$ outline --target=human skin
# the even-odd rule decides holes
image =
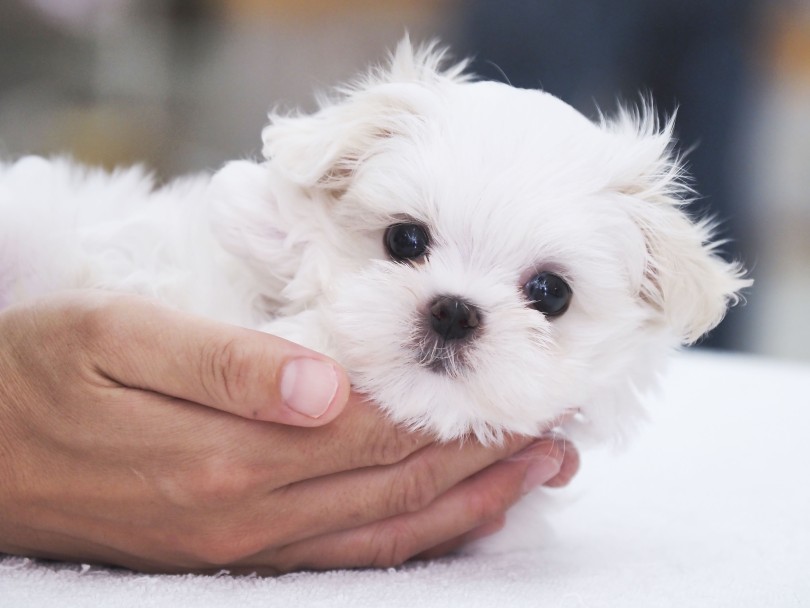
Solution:
[[[565,485],[578,469],[578,455],[570,444],[555,438],[510,437],[500,446],[483,446],[473,441],[438,444],[425,434],[407,432],[394,426],[360,396],[352,393],[345,372],[330,359],[276,337],[188,315],[137,296],[82,291],[59,294],[0,312],[0,553],[117,565],[148,572],[256,571],[267,575],[300,569],[395,565],[415,557],[433,557],[450,552],[469,540],[498,530],[508,508],[532,487]]]

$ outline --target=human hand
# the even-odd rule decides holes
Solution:
[[[452,550],[470,538],[496,530],[507,508],[531,485],[565,483],[576,471],[576,452],[557,442],[516,437],[493,449],[472,442],[437,445],[427,436],[400,431],[357,396],[351,396],[344,372],[329,359],[274,337],[189,316],[138,297],[79,291],[0,311],[0,536],[0,552],[119,565],[138,570],[168,572],[232,569],[276,573],[295,569],[395,565],[418,554],[434,556]],[[305,361],[286,376],[286,362]],[[307,374],[322,374],[324,381],[309,380]],[[504,460],[522,449],[526,457]],[[297,412],[286,404],[298,405],[310,415]]]

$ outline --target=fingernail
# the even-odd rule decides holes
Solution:
[[[524,479],[523,486],[523,492],[524,494],[544,484],[552,479],[559,474],[562,464],[561,460],[548,456],[538,456],[533,458],[532,462],[527,469]]]
[[[283,368],[280,386],[280,390],[283,401],[290,408],[311,418],[319,418],[327,411],[338,389],[338,377],[332,365],[326,362],[307,358],[300,358],[289,361]]]

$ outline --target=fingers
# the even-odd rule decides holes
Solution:
[[[386,418],[374,404],[368,402],[360,395],[352,394],[343,414],[330,425],[316,429],[302,429],[286,428],[283,436],[271,438],[272,429],[263,430],[269,436],[260,442],[262,454],[267,455],[267,446],[271,440],[282,452],[303,456],[287,463],[293,475],[281,485],[347,470],[399,463],[426,446],[435,442],[435,438],[426,433],[407,432]],[[571,444],[566,442],[564,446],[558,448],[552,455],[563,461],[564,467],[558,485],[564,485],[575,473],[578,467],[578,454]],[[528,439],[513,438],[502,445],[504,457],[509,455],[509,446],[516,440],[528,446]],[[560,437],[550,435],[543,438],[544,444],[563,441]],[[458,450],[457,444],[448,444],[448,450]],[[482,469],[471,461],[471,471]],[[551,421],[548,428],[556,427],[557,421]],[[482,454],[486,454],[488,450],[478,446]],[[476,445],[471,441],[464,448]]]
[[[407,432],[387,418],[374,404],[367,402],[363,396],[352,393],[343,413],[330,424],[319,428],[301,428],[287,427],[280,429],[271,425],[251,425],[250,430],[250,447],[254,452],[253,460],[258,470],[267,471],[267,481],[277,487],[346,471],[397,464],[421,449],[435,442],[435,438],[426,433]],[[248,435],[242,435],[241,444],[247,449]]]
[[[551,444],[549,449],[557,451],[561,459],[561,466],[558,474],[551,478],[543,484],[545,487],[556,488],[563,487],[569,484],[580,468],[580,458],[579,453],[573,443],[561,437],[553,437],[542,440]]]
[[[541,483],[548,487],[562,487],[568,484],[578,471],[580,464],[580,458],[577,449],[570,441],[559,435],[548,435],[537,439],[527,451],[518,453],[510,458],[516,460],[525,458],[536,459],[540,456],[549,463],[557,463],[557,471]],[[538,471],[538,476],[542,477],[546,474]]]
[[[350,529],[405,513],[413,513],[424,509],[455,485],[496,462],[514,454],[531,443],[532,438],[516,436],[511,438],[502,445],[485,447],[475,442],[430,445],[394,465],[370,467],[294,484],[283,489],[283,501],[296,508],[283,509],[287,516],[284,527],[299,531],[298,535],[285,538],[287,543],[340,530]],[[549,464],[550,475],[555,475],[560,468],[560,461]]]
[[[416,541],[411,557],[429,559],[448,554],[473,541],[499,531],[505,523],[505,510],[524,494],[539,486],[558,487],[566,485],[578,470],[580,456],[571,443],[560,437],[545,437],[534,441],[517,437],[499,449],[470,446],[462,450],[454,446],[433,446],[423,450],[399,466],[399,473],[391,475],[390,467],[366,471],[354,478],[357,484],[347,483],[346,476],[335,476],[319,496],[330,496],[328,503],[302,495],[308,490],[315,488],[315,483],[298,485],[288,497],[307,507],[299,514],[313,525],[304,536],[314,538],[336,530],[367,527],[375,522],[406,521],[413,514],[435,513],[437,509],[434,504],[456,504],[452,496],[479,493],[483,496],[480,517],[459,520],[457,525],[447,527],[443,535],[438,527],[419,528],[421,533],[432,529],[437,535]],[[379,553],[394,552],[402,549],[380,547]],[[515,479],[521,479],[519,493],[513,493]],[[343,518],[336,517],[337,505],[347,513]],[[528,446],[502,461],[496,462],[528,443]],[[366,500],[361,496],[364,490],[370,493]],[[504,495],[499,484],[505,484],[507,491]],[[458,456],[457,462],[453,462],[453,448]],[[450,500],[443,495],[449,488]],[[401,530],[394,525],[394,535]],[[449,524],[451,519],[449,515],[444,521]],[[489,488],[484,487],[486,483],[494,484]],[[379,542],[384,543],[386,538],[380,537]]]
[[[452,541],[497,519],[526,492],[529,486],[539,481],[532,471],[533,459],[529,457],[530,447],[523,458],[500,461],[452,488],[423,509],[412,513],[407,513],[351,530],[330,534],[291,544],[269,555],[259,554],[242,561],[242,565],[255,564],[271,561],[283,571],[305,568],[322,569],[337,567],[390,567],[401,563],[438,545],[448,549],[453,546]],[[544,455],[542,451],[537,454],[542,459]]]
[[[579,454],[573,444],[559,436],[548,436],[540,439],[530,447],[526,451],[535,462],[531,465],[534,469],[531,475],[533,482],[526,484],[529,489],[537,484],[550,488],[563,487],[569,483],[578,470],[580,461]],[[506,520],[505,514],[501,514],[492,520],[458,537],[439,544],[416,556],[417,559],[431,559],[443,556],[455,551],[472,542],[495,533],[502,529]],[[526,458],[527,453],[522,453],[518,458]]]
[[[319,426],[331,421],[340,413],[348,398],[349,381],[341,367],[329,358],[277,337],[212,321],[161,306],[146,299],[129,296],[101,296],[95,306],[87,307],[83,319],[84,334],[98,354],[94,363],[103,375],[121,385],[152,391],[215,408],[247,418],[305,427]]]
[[[466,545],[482,538],[496,533],[502,529],[506,522],[506,514],[501,514],[492,520],[481,525],[458,537],[444,542],[430,548],[414,556],[413,559],[418,560],[429,560],[439,558],[448,555],[457,551]]]

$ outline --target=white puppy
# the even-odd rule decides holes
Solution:
[[[695,340],[718,323],[746,284],[741,268],[717,257],[708,223],[691,221],[683,209],[690,192],[672,148],[672,123],[658,129],[653,112],[627,113],[594,124],[552,95],[491,82],[471,82],[462,65],[441,69],[442,54],[430,48],[415,51],[406,39],[388,65],[343,90],[311,116],[273,116],[263,133],[264,162],[234,161],[213,175],[180,180],[158,189],[140,168],[104,173],[60,160],[26,159],[0,166],[0,306],[64,288],[94,287],[143,293],[190,311],[278,334],[332,355],[346,365],[357,388],[370,394],[396,422],[427,430],[446,440],[469,434],[494,442],[505,432],[533,434],[566,411],[580,412],[570,423],[602,437],[617,432],[639,414],[638,393],[649,387],[669,349]]]

